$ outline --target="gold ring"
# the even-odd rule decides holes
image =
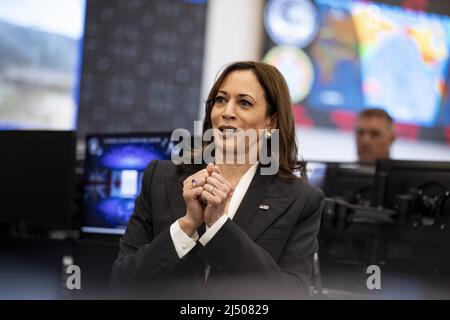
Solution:
[[[214,195],[212,191],[213,191],[214,187],[215,186],[211,186],[210,191],[209,192],[213,195]]]
[[[192,187],[195,188],[197,187],[197,184],[195,179],[192,179]]]

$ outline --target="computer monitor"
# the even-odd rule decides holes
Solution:
[[[376,195],[374,206],[381,206],[385,208],[400,209],[399,206],[405,197],[423,196],[436,197],[445,197],[445,192],[450,193],[450,162],[418,161],[396,160],[378,160],[376,167],[375,189]],[[450,201],[446,201],[446,206],[448,212],[450,209]],[[434,200],[430,198],[428,201],[432,201],[428,204],[432,206]]]
[[[72,131],[0,131],[0,222],[8,224],[16,224],[52,230],[70,229],[72,225],[74,193],[75,189],[75,162],[76,134]]]
[[[160,132],[156,133],[101,134],[94,134],[86,136],[85,180],[82,221],[81,231],[85,233],[106,234],[123,234],[126,228],[129,219],[134,209],[135,200],[141,189],[141,182],[145,169],[152,160],[166,160],[171,159],[171,154],[174,144],[171,140],[171,132]]]
[[[439,274],[449,274],[450,266],[450,259],[448,255],[450,248],[450,233],[448,229],[450,222],[450,162],[391,160],[379,160],[376,165],[375,188],[375,205],[397,211],[397,224],[385,229],[383,233],[384,246],[383,257],[387,267],[394,268],[404,268],[410,271],[417,270],[424,274],[431,273],[436,280]]]
[[[327,163],[326,171],[323,186],[323,190],[326,197],[338,197],[351,203],[366,205],[370,205],[373,197],[373,184],[375,171],[374,167],[361,165],[357,163]]]

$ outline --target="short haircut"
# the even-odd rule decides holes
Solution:
[[[393,118],[383,109],[379,108],[370,108],[362,111],[358,114],[358,119],[363,118],[369,118],[376,117],[383,118],[387,121],[389,125],[392,125],[394,121],[393,122]]]

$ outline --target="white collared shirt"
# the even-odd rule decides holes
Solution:
[[[247,191],[250,184],[257,170],[258,162],[255,162],[241,178],[234,191],[229,204],[228,211],[224,214],[210,227],[206,226],[206,230],[200,239],[197,231],[190,238],[180,227],[177,219],[170,227],[170,233],[174,246],[179,258],[181,258],[188,253],[191,249],[195,247],[197,240],[204,246],[209,242],[226,222],[228,218],[232,220]]]

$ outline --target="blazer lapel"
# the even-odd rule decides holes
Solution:
[[[260,168],[259,168],[249,186],[248,190],[236,212],[233,221],[243,229],[254,240],[255,240],[281,216],[295,199],[295,195],[289,193],[288,184],[280,181],[274,176],[265,176],[260,174]]]
[[[165,183],[167,198],[173,219],[174,221],[184,216],[186,212],[186,208],[185,203],[183,197],[183,182],[187,177],[189,175],[183,174],[174,181],[168,178],[166,179]]]

